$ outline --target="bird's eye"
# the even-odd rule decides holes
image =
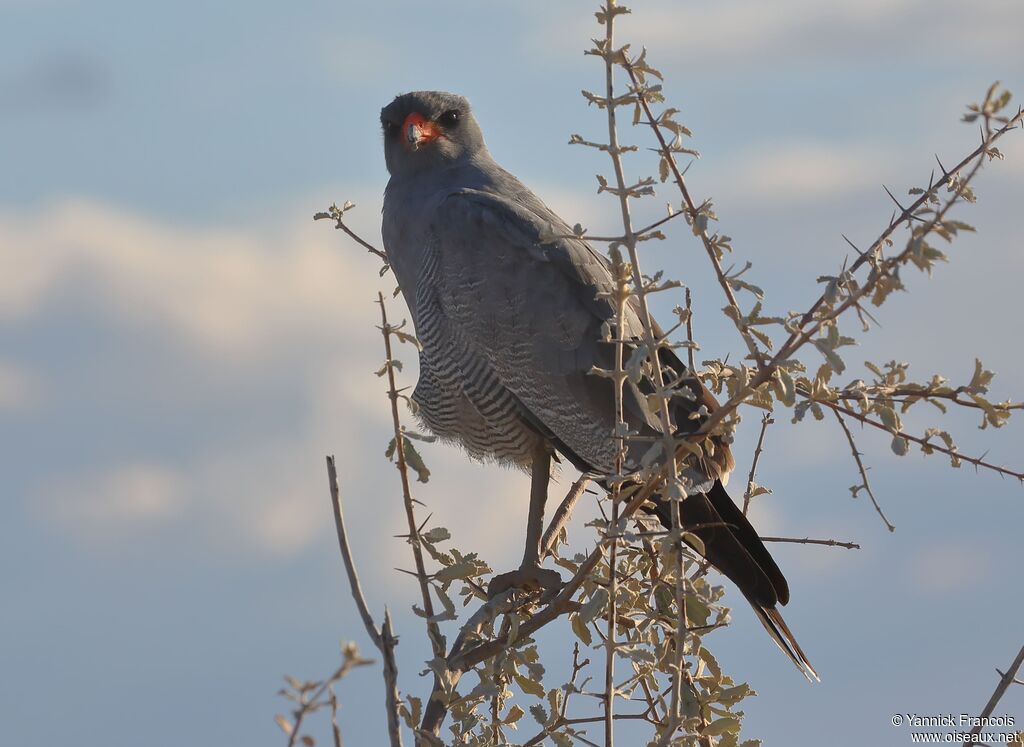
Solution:
[[[441,115],[438,119],[439,123],[447,127],[452,127],[458,123],[460,115],[459,111],[455,110],[448,110]]]
[[[384,120],[386,121],[382,121],[382,127],[386,136],[389,137],[395,137],[399,134],[400,127],[395,122]]]

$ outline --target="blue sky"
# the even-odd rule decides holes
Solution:
[[[371,606],[395,611],[405,688],[424,694],[422,634],[406,607],[415,589],[394,567],[407,565],[397,480],[383,455],[389,432],[387,402],[373,372],[381,355],[375,322],[376,263],[311,214],[334,201],[354,200],[354,226],[376,242],[384,173],[376,113],[395,93],[427,87],[459,91],[472,100],[494,155],[568,219],[603,234],[614,228],[615,204],[595,194],[594,174],[608,169],[595,153],[566,146],[570,132],[600,138],[604,120],[578,94],[601,85],[602,69],[582,52],[596,31],[590,3],[154,3],[0,0],[0,468],[5,486],[0,511],[0,707],[6,743],[21,745],[279,744],[280,675],[316,677],[332,669],[340,639],[371,649],[344,586],[327,499],[322,455],[338,454],[348,517]],[[840,233],[867,244],[890,216],[882,182],[898,194],[928,178],[936,153],[950,161],[972,148],[976,132],[956,120],[997,79],[1024,96],[1023,9],[1016,1],[893,0],[843,3],[703,1],[637,3],[620,36],[647,46],[704,157],[689,171],[695,193],[714,196],[723,225],[776,313],[807,306],[815,276],[836,271],[846,251]],[[856,481],[845,440],[829,422],[770,430],[759,481],[775,490],[755,512],[763,532],[860,541],[862,551],[773,547],[795,591],[786,616],[824,679],[809,688],[777,652],[735,596],[734,626],[708,639],[720,660],[760,692],[747,706],[746,734],[772,744],[909,744],[909,734],[890,725],[892,712],[974,712],[988,699],[996,674],[1021,645],[1020,530],[1024,499],[1019,486],[989,474],[951,470],[942,457],[894,457],[884,436],[861,435],[874,485],[898,531],[888,534],[865,500],[851,500],[846,487]],[[960,241],[932,279],[914,276],[850,360],[910,359],[923,379],[935,371],[966,381],[976,355],[997,372],[995,397],[1022,397],[1019,319],[1024,138],[1005,140],[1006,161],[985,169],[977,185],[981,202],[959,213],[981,231]],[[517,562],[526,514],[526,477],[469,463],[455,450],[435,444],[423,450],[435,477],[416,491],[440,523],[501,570]],[[696,333],[708,358],[739,350],[700,248],[678,227],[645,260],[688,282],[697,303]],[[351,744],[380,744],[379,674],[363,669],[340,687],[342,728]],[[1021,467],[1021,425],[979,432],[973,417],[949,417],[963,450]],[[747,471],[757,418],[746,420],[737,446],[740,473]],[[1024,719],[1024,693],[1017,687],[999,708]],[[556,629],[544,640],[557,658],[570,636]],[[670,191],[637,212],[658,215]],[[404,350],[407,385],[414,381],[414,357]],[[639,158],[628,165],[634,175],[654,168]],[[936,423],[922,415],[908,422],[918,431]],[[586,545],[582,516],[572,535]]]

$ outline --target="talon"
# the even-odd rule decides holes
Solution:
[[[535,566],[526,566],[513,571],[495,576],[489,583],[487,593],[490,599],[503,592],[513,588],[521,589],[527,591],[537,591],[542,589],[548,591],[560,589],[563,584],[562,578],[556,571]]]

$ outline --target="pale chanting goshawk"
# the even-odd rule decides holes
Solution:
[[[517,465],[532,472],[532,484],[526,547],[521,569],[494,577],[488,590],[493,594],[511,587],[556,587],[561,581],[556,571],[540,568],[540,542],[552,459],[557,453],[584,473],[613,474],[616,454],[614,393],[609,379],[589,374],[594,367],[614,369],[614,344],[603,339],[602,325],[615,323],[615,308],[605,294],[615,287],[609,261],[582,239],[570,238],[572,230],[524,185],[492,159],[466,98],[446,92],[417,92],[400,95],[381,111],[386,166],[391,176],[385,192],[382,234],[388,258],[411,313],[421,347],[419,379],[413,395],[422,424],[442,439],[458,443],[472,456]],[[817,676],[776,608],[790,599],[786,580],[751,524],[730,498],[724,487],[734,463],[728,445],[716,439],[714,456],[689,467],[690,494],[679,504],[683,521],[703,542],[705,558],[739,587],[775,641],[807,677]],[[700,427],[701,419],[688,417],[702,405],[710,412],[719,405],[696,376],[686,382],[694,396],[672,398],[674,427],[682,434]],[[658,436],[661,427],[642,402],[652,382],[643,380],[628,387],[624,397],[625,420],[639,435]],[[621,337],[640,340],[644,331],[636,303],[628,305]],[[670,348],[659,350],[660,364],[676,376],[690,373]],[[647,508],[670,528],[670,503],[659,501]],[[635,464],[649,443],[632,445],[627,458]]]

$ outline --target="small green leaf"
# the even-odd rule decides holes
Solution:
[[[891,446],[893,452],[899,456],[904,456],[908,453],[909,447],[907,439],[901,436],[897,436],[893,438]]]
[[[423,539],[431,543],[435,543],[450,539],[451,536],[450,531],[443,527],[436,527],[420,535]]]
[[[571,626],[574,633],[582,642],[588,646],[592,645],[592,636],[588,626],[581,618],[578,614],[571,617]]]
[[[548,716],[543,706],[539,704],[533,704],[529,709],[531,714],[540,725],[546,725],[548,720]]]
[[[405,457],[407,465],[417,473],[417,481],[424,483],[429,482],[430,471],[425,464],[420,455],[409,439],[403,437]]]
[[[740,725],[739,720],[733,717],[725,717],[715,720],[702,729],[702,734],[706,736],[717,736],[727,733],[735,733],[739,731]]]
[[[523,692],[541,698],[545,696],[543,684],[519,673],[515,673],[515,680]]]

